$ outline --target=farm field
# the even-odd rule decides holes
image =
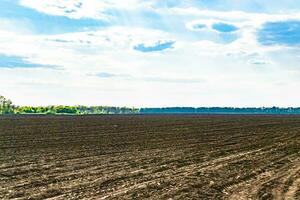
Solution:
[[[148,199],[300,199],[300,116],[294,116],[284,115],[280,116],[230,115],[104,115],[102,116],[28,116],[0,117],[0,199]]]

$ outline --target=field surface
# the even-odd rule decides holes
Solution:
[[[0,117],[0,199],[134,199],[300,199],[300,116],[274,116],[204,115],[107,115],[103,116],[34,116]]]

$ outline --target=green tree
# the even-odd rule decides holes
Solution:
[[[11,100],[5,98],[5,97],[0,95],[0,113],[1,115],[6,114],[10,114],[14,113],[14,107]]]

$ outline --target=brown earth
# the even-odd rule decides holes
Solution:
[[[0,117],[0,199],[158,199],[300,199],[300,116],[278,116],[204,115],[108,115],[104,116],[34,116]]]

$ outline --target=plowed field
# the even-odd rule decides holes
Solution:
[[[148,199],[282,199],[300,199],[300,116],[208,115],[106,115],[102,116],[34,116],[0,117],[0,199]]]

